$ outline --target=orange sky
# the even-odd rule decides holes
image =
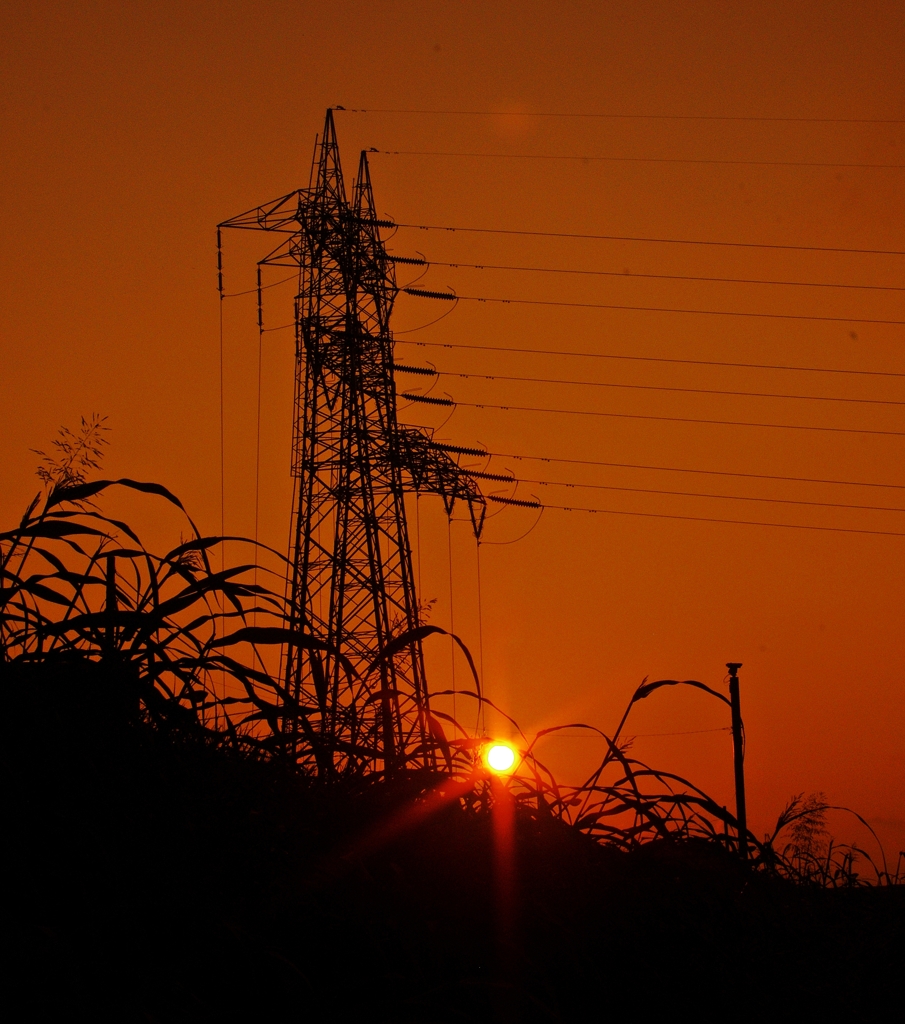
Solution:
[[[0,10],[2,241],[1,513],[9,524],[35,491],[33,447],[47,447],[57,428],[97,411],[112,425],[108,472],[159,481],[177,491],[205,530],[219,529],[219,338],[213,229],[218,222],[307,183],[312,147],[327,107],[515,111],[525,116],[336,115],[348,179],[361,149],[750,161],[736,165],[374,155],[371,168],[379,210],[400,222],[840,248],[904,250],[903,168],[764,166],[751,161],[905,165],[905,125],[711,120],[544,118],[543,113],[905,119],[905,10],[900,3],[567,3],[9,3]],[[692,678],[719,685],[725,661],[739,660],[748,737],[749,818],[763,832],[790,794],[818,790],[866,815],[895,851],[905,843],[902,677],[905,538],[550,511],[523,541],[532,513],[508,511],[489,522],[480,556],[486,689],[529,730],[580,719],[611,729],[642,676]],[[905,373],[902,326],[462,302],[445,321],[401,340]],[[490,451],[632,464],[904,485],[905,437],[479,410],[461,405],[437,436]],[[807,252],[399,230],[390,249],[443,261],[707,277],[905,286],[905,256]],[[421,286],[473,295],[905,321],[905,292],[550,275],[432,268]],[[399,358],[449,372],[578,379],[603,383],[905,401],[904,379],[496,353],[399,344]],[[571,408],[632,414],[905,431],[901,406],[442,378],[435,388],[464,402]],[[536,479],[905,509],[905,489],[848,487],[494,459],[488,468]],[[224,303],[227,531],[253,533],[257,336],[253,296]],[[556,490],[525,484],[518,495],[619,511],[905,532],[905,514],[596,490]],[[288,524],[292,332],[264,336],[260,533],[283,544]],[[731,765],[726,732],[638,737],[637,755],[686,774],[730,803]],[[649,734],[722,728],[723,708],[704,696],[667,691],[638,706],[632,733]],[[449,625],[448,531],[434,502],[420,501],[422,598],[435,598],[434,622]],[[464,523],[452,524],[455,627],[478,653],[476,550]],[[225,240],[226,289],[249,289],[269,238],[233,233]],[[592,741],[565,736],[538,751],[568,777],[598,756]],[[416,329],[446,309],[405,295],[397,302],[396,329]],[[133,516],[164,543],[180,526],[142,505]],[[433,687],[448,685],[449,651],[427,648]],[[286,323],[287,297],[268,292],[267,325]],[[438,426],[444,417],[414,406],[406,420]],[[858,834],[840,819],[840,838]]]

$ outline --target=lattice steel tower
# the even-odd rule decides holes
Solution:
[[[289,589],[293,629],[325,640],[332,650],[318,651],[290,645],[287,651],[282,727],[298,758],[321,776],[350,771],[393,771],[434,766],[435,756],[428,718],[428,696],[420,638],[393,645],[394,640],[420,625],[404,501],[405,490],[439,493],[449,514],[458,498],[467,502],[477,536],[484,520],[484,499],[472,475],[459,467],[452,454],[478,452],[435,443],[427,431],[398,425],[390,315],[397,292],[394,261],[385,248],[374,204],[367,155],[363,151],[350,202],[345,190],[332,112],[328,110],[324,132],[317,144],[309,186],[225,222],[220,226],[286,233],[289,237],[259,264],[297,268],[295,409],[292,463],[294,480],[293,523]],[[368,671],[388,645],[400,648]]]

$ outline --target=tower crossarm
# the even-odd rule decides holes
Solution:
[[[300,207],[304,204],[309,190],[299,189],[279,198],[247,211],[220,224],[219,228],[233,228],[282,232],[294,234],[298,231]]]
[[[476,537],[480,538],[486,511],[486,501],[477,483],[454,459],[446,449],[452,446],[440,446],[421,430],[399,426],[396,433],[395,454],[409,481],[409,489],[419,493],[424,492],[438,494],[443,501],[447,514],[451,516],[456,500],[463,500],[467,505]]]

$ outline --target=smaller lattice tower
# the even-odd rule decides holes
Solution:
[[[429,701],[420,638],[403,638],[420,625],[404,499],[406,490],[440,494],[449,515],[458,499],[467,503],[476,535],[480,536],[486,508],[475,479],[452,456],[481,452],[435,443],[427,431],[398,425],[391,314],[397,291],[394,260],[387,252],[379,231],[393,225],[377,219],[366,152],[362,153],[350,200],[346,195],[332,111],[328,110],[323,136],[317,141],[310,185],[223,223],[221,227],[256,229],[288,235],[260,264],[297,268],[295,410],[292,455],[294,490],[289,589],[293,630],[327,642],[323,651],[290,644],[286,653],[282,729],[300,761],[321,776],[352,771],[393,771],[434,766],[436,748],[427,714]]]

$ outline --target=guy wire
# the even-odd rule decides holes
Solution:
[[[447,515],[448,549],[449,580],[450,620],[450,633],[455,635],[453,592],[453,566],[451,532],[451,519]],[[453,718],[456,719],[456,676],[455,641],[451,635],[450,640],[451,661],[453,704]]]
[[[481,579],[480,539],[476,538],[477,589],[479,659],[481,686],[481,692],[485,697],[487,693],[484,664],[483,629]],[[484,701],[479,702],[477,729],[480,726],[482,735],[486,728],[484,709]]]
[[[221,541],[220,546],[221,574],[225,569],[225,536],[225,442],[224,419],[224,330],[223,303],[224,297],[222,263],[222,240],[220,227],[217,227],[217,234],[219,311],[219,435],[220,457],[220,533]]]
[[[254,536],[255,550],[254,582],[257,587],[258,579],[259,507],[260,481],[261,414],[262,398],[263,323],[262,290],[262,271],[260,263],[257,268],[257,301],[259,334],[258,343],[257,384],[256,431]],[[257,624],[257,607],[253,615],[253,624]]]

